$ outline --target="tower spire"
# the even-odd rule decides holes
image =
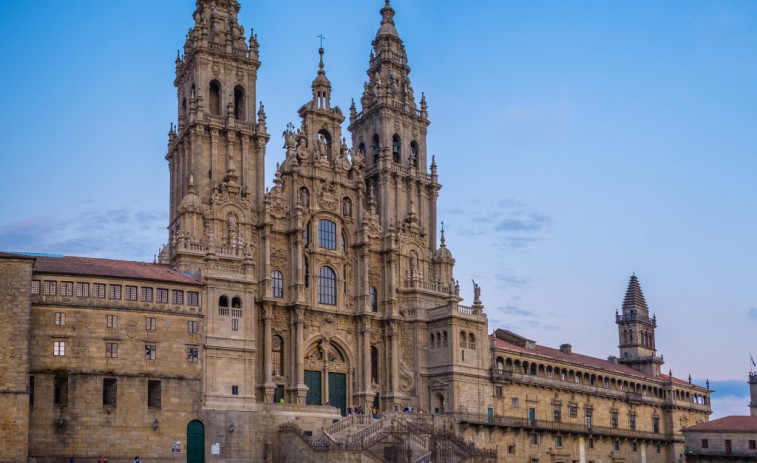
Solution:
[[[656,356],[655,337],[656,317],[649,318],[649,310],[636,274],[634,272],[630,278],[620,314],[616,313],[616,324],[618,324],[620,357],[619,362],[625,364],[654,376],[659,376],[661,366],[663,362],[661,357]]]

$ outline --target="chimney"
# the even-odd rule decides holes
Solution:
[[[560,346],[559,350],[564,353],[567,354],[571,354],[572,352],[572,348],[571,344],[566,343],[561,345]]]

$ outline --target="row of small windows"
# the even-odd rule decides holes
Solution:
[[[229,306],[229,298],[224,295],[219,297],[218,305],[219,315],[226,316],[230,316],[240,318],[242,317],[242,303],[241,298],[235,296],[231,300],[231,309]]]
[[[117,300],[125,300],[147,302],[154,302],[168,304],[170,295],[170,303],[176,305],[183,305],[185,301],[185,292],[181,290],[170,290],[165,288],[140,287],[129,285],[123,286],[118,284],[92,283],[64,281],[41,280],[32,280],[32,295],[42,294],[46,296],[89,297],[100,299],[106,299],[106,289],[108,299]],[[199,306],[199,292],[187,291],[186,304],[192,306]]]
[[[464,331],[460,331],[460,338],[459,342],[461,348],[465,348],[469,349],[474,350],[476,349],[475,342],[475,337],[473,333],[467,333]]]
[[[214,80],[209,83],[209,96],[208,107],[211,113],[218,116],[222,115],[222,87],[219,81]],[[242,120],[246,120],[245,109],[245,89],[240,84],[234,87],[233,102],[233,115],[235,119]],[[183,101],[184,110],[186,111],[186,100]]]
[[[530,445],[539,445],[540,437],[539,433],[532,433],[530,436]],[[559,448],[563,448],[563,436],[559,435],[554,436],[555,447]],[[595,450],[595,442],[593,438],[589,438],[587,441],[587,446],[589,450]],[[612,442],[614,451],[620,451],[621,447],[620,441],[616,440]],[[630,442],[631,452],[638,452],[638,442]],[[515,446],[511,444],[508,448],[508,454],[515,454]],[[661,444],[656,444],[656,453],[661,454]],[[544,440],[544,437],[540,438]]]
[[[639,332],[639,338],[637,341],[641,346],[645,347],[654,348],[654,338],[653,333],[648,331],[643,330]],[[632,330],[623,330],[623,344],[634,344],[634,334]]]
[[[53,404],[59,406],[68,406],[68,377],[64,376],[55,376],[53,383]],[[118,390],[116,378],[103,378],[103,385],[102,402],[103,406],[113,407],[117,407]],[[150,409],[161,409],[162,383],[160,380],[148,380],[147,385],[147,407]],[[30,405],[34,406],[35,395],[34,391],[35,377],[31,375],[29,379],[30,387],[30,392],[29,397]]]
[[[392,161],[399,164],[403,163],[402,156],[402,144],[400,136],[397,134],[392,135]],[[410,142],[410,154],[408,158],[408,164],[414,167],[418,167],[419,159],[419,147],[417,142],[414,140]],[[374,164],[378,164],[378,159],[380,155],[380,144],[379,137],[376,133],[371,140],[373,154]],[[366,147],[364,143],[361,143],[358,148],[361,155],[366,156]]]
[[[318,296],[320,304],[329,305],[337,305],[337,279],[336,272],[330,267],[324,266],[319,269],[318,278]],[[278,270],[274,270],[271,275],[272,296],[276,298],[283,298],[283,289],[284,285],[283,274]],[[373,286],[369,286],[369,300],[371,312],[378,312],[378,296],[377,289]],[[307,259],[306,266],[305,284],[307,288],[309,277]]]
[[[430,333],[430,348],[432,349],[444,347],[448,345],[448,338],[447,331],[440,331],[442,332]]]
[[[153,331],[157,330],[157,321],[156,317],[145,317],[145,329],[148,331]],[[117,315],[112,315],[106,315],[106,328],[118,328],[118,320]],[[66,325],[66,312],[56,312],[54,322],[55,325],[63,326]],[[198,321],[187,321],[188,326],[187,331],[191,334],[198,334]]]
[[[118,358],[119,343],[115,342],[105,342],[105,358]],[[53,341],[53,356],[66,356],[66,341]],[[145,359],[153,361],[157,359],[157,345],[153,344],[145,344]],[[191,363],[197,363],[199,356],[198,347],[187,347],[187,361]]]

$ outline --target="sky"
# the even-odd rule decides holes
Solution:
[[[720,0],[675,2],[537,1],[478,0],[464,3],[433,0],[394,0],[395,24],[406,46],[415,96],[425,93],[429,108],[428,154],[436,157],[442,186],[437,209],[466,302],[472,301],[472,278],[480,285],[491,332],[501,326],[549,347],[571,342],[574,351],[602,358],[619,353],[615,311],[620,309],[630,275],[635,271],[657,323],[656,345],[665,362],[662,370],[703,385],[709,378],[713,393],[713,417],[748,413],[747,379],[750,352],[757,355],[757,246],[757,180],[757,2]],[[80,0],[73,2],[44,1],[0,3],[0,86],[6,89],[0,114],[0,250],[37,252],[150,261],[165,242],[168,206],[167,132],[177,116],[174,61],[192,21],[194,2],[187,0]],[[271,186],[275,164],[285,157],[279,135],[290,121],[298,124],[296,109],[311,98],[310,85],[317,71],[319,34],[324,35],[326,73],[333,85],[332,99],[346,114],[353,97],[359,104],[371,43],[379,24],[382,0],[241,0],[240,23],[258,35],[262,65],[258,77],[257,98],[265,104],[270,141],[267,147],[266,181]]]

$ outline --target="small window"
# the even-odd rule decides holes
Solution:
[[[374,313],[378,311],[377,295],[377,291],[374,286],[370,286],[369,289],[370,302],[371,312],[375,312]]]
[[[236,385],[232,385],[232,392],[231,390],[232,395],[238,395],[239,393],[239,387]]]
[[[61,312],[56,312],[55,315],[55,325],[59,325],[62,326],[66,324],[66,314]]]
[[[572,417],[576,417],[577,415],[577,406],[575,405],[570,405],[569,410],[570,416]]]
[[[585,423],[587,427],[587,428],[591,428],[592,424],[593,409],[586,409],[585,412]]]
[[[661,446],[662,445],[658,444],[656,446],[656,453],[659,454],[661,453]]]
[[[60,295],[63,296],[73,296],[73,282],[69,282],[63,281],[65,282],[60,282]]]
[[[195,334],[199,333],[198,332],[198,322],[196,321],[188,321],[188,333]]]
[[[153,288],[149,287],[142,287],[141,290],[141,301],[144,302],[152,302],[153,300]]]
[[[517,397],[513,397],[511,400],[512,409],[513,408],[519,408],[519,400]]]
[[[47,296],[55,296],[57,293],[57,282],[55,281],[44,281],[44,295]]]
[[[58,405],[63,406],[67,405],[68,389],[68,376],[54,376],[54,405]]]
[[[508,448],[508,454],[514,454],[515,452],[515,446],[513,445],[509,445]]]
[[[128,284],[125,288],[125,300],[136,301],[137,299],[137,287],[135,286],[128,286]]]
[[[336,273],[329,267],[325,266],[320,268],[319,273],[319,283],[318,287],[319,299],[319,304],[332,305],[336,305]]]
[[[35,377],[30,375],[29,380],[29,406],[32,407],[34,406],[35,380]]]
[[[187,350],[187,361],[190,363],[197,363],[198,361],[198,348],[196,347],[189,347]]]
[[[620,449],[620,442],[616,440],[615,442],[614,440],[614,449],[615,451],[619,451]]]
[[[701,442],[701,448],[704,449],[705,449],[709,448],[709,444],[708,439],[702,439]]]
[[[169,291],[168,289],[160,288],[159,287],[156,291],[156,302],[161,303],[168,303]]]
[[[112,299],[120,300],[121,299],[121,295],[122,289],[121,285],[111,284],[109,286],[109,298]]]
[[[151,345],[147,344],[149,345],[145,345],[145,356],[146,360],[154,361],[156,358],[157,346],[155,345]]]
[[[495,386],[495,396],[498,397],[502,397],[503,395],[503,387],[501,386]]]
[[[615,429],[619,428],[618,427],[618,412],[611,412],[611,427]]]
[[[531,438],[530,440],[532,445],[538,445],[538,434],[534,433],[531,434]]]
[[[149,409],[161,409],[161,389],[162,389],[160,380],[148,380],[148,385],[147,404]]]
[[[109,328],[117,328],[118,325],[117,320],[117,315],[106,315],[106,327]]]
[[[282,376],[284,371],[284,361],[283,338],[277,334],[272,337],[272,370],[271,374],[274,376]]]
[[[94,283],[93,286],[93,291],[92,296],[95,298],[101,299],[105,298],[106,286],[105,284],[99,283]]]
[[[179,305],[183,305],[184,301],[184,292],[181,290],[172,290],[172,304]]]
[[[629,427],[631,430],[635,430],[636,428],[636,418],[635,414],[631,414],[630,416],[629,414]]]
[[[594,442],[593,438],[589,438],[588,441],[588,448],[590,449],[594,449]]]
[[[655,433],[659,433],[659,418],[657,417],[653,417],[653,432]]]
[[[276,298],[283,298],[283,274],[278,270],[274,270],[272,273],[271,278],[272,292],[272,296]]]
[[[187,304],[191,306],[198,306],[199,304],[199,294],[198,292],[188,291],[187,294]]]
[[[553,407],[553,421],[557,423],[561,422],[561,405],[559,404],[554,404]]]
[[[631,448],[632,446],[632,452],[637,452],[638,448],[637,449],[637,444],[636,442],[632,442]]]
[[[54,341],[53,344],[53,355],[56,356],[65,356],[66,341]]]
[[[38,295],[40,294],[41,282],[38,280],[33,280],[32,283],[31,290],[31,294],[34,295]]]
[[[89,285],[90,284],[86,283],[77,282],[76,285],[76,296],[79,297],[89,297]]]
[[[148,331],[155,331],[156,329],[156,318],[154,317],[146,317],[145,320],[145,329]]]
[[[319,247],[325,249],[336,250],[336,225],[333,221],[325,219],[320,219],[318,222],[318,237]]]
[[[112,343],[108,342],[110,343],[106,343],[106,358],[117,358],[118,356],[118,343]]]
[[[117,382],[116,378],[103,378],[103,405],[108,406],[115,407],[117,404]]]
[[[757,448],[757,444],[755,440],[748,440],[748,448],[751,450],[756,450]]]
[[[231,323],[232,331],[238,331],[239,327],[239,320],[234,318],[234,319],[231,320]]]
[[[563,445],[562,436],[559,435],[555,437],[555,443],[556,447],[562,447]]]

